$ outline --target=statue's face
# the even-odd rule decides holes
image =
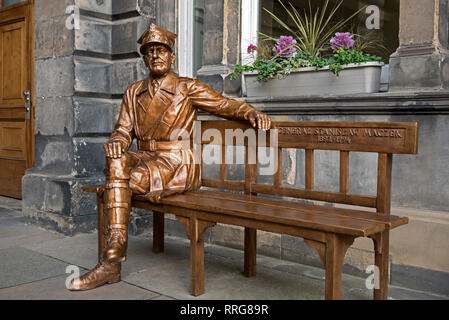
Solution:
[[[147,47],[146,53],[144,57],[145,62],[150,71],[151,76],[157,78],[162,76],[166,74],[170,71],[172,65],[175,61],[175,54],[171,52],[171,50],[166,46],[162,44],[152,44]]]

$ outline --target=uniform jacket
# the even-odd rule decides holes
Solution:
[[[245,115],[254,108],[248,104],[231,99],[225,98],[200,81],[193,79],[181,77],[171,71],[163,79],[159,79],[158,84],[154,85],[150,77],[145,80],[139,81],[129,86],[125,92],[119,117],[109,141],[120,141],[127,151],[135,137],[139,141],[169,141],[173,132],[177,130],[185,130],[191,137],[198,108],[215,115],[229,119],[245,119]],[[184,150],[160,151],[148,151],[140,150],[133,152],[127,152],[133,159],[130,171],[130,185],[134,193],[143,194],[148,200],[157,202],[163,196],[199,188],[201,176],[200,166],[194,164],[193,149]]]

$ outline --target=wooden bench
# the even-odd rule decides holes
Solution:
[[[408,218],[390,215],[392,168],[393,154],[417,154],[418,123],[312,122],[274,122],[272,127],[278,130],[278,144],[270,146],[270,134],[263,141],[277,152],[277,170],[274,174],[273,185],[258,183],[258,163],[248,163],[255,145],[248,145],[248,138],[243,141],[225,141],[225,129],[250,129],[245,122],[226,121],[203,121],[201,127],[201,138],[207,129],[217,129],[224,138],[205,141],[201,140],[202,147],[207,144],[219,144],[224,162],[227,145],[241,145],[245,150],[245,181],[227,181],[227,164],[220,164],[220,176],[219,180],[203,179],[202,186],[208,188],[164,198],[159,204],[151,203],[138,196],[133,197],[132,207],[154,211],[153,252],[164,251],[164,213],[172,213],[185,226],[190,242],[191,294],[197,296],[204,293],[204,233],[206,229],[220,223],[244,227],[244,275],[250,277],[256,275],[256,231],[260,230],[300,237],[318,252],[325,272],[325,299],[341,299],[342,270],[345,253],[357,237],[369,237],[374,241],[375,265],[379,268],[380,288],[374,290],[374,299],[387,299],[389,258],[389,234],[391,229],[408,223]],[[377,196],[368,196],[349,193],[350,152],[378,152],[377,177]],[[314,186],[314,150],[339,150],[339,192],[316,190]],[[283,148],[305,149],[305,189],[299,189],[286,186],[282,184],[282,152]],[[85,187],[85,191],[98,192],[99,252],[101,252],[104,244],[102,228],[102,187]],[[325,203],[344,204],[376,209],[365,210],[336,207]],[[286,198],[300,198],[314,201],[292,201]],[[279,196],[278,200],[261,194]]]

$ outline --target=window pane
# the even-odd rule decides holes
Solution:
[[[379,10],[379,23],[376,27],[376,12],[367,14],[364,9],[344,27],[337,32],[350,32],[364,36],[371,48],[362,51],[380,56],[388,63],[389,56],[396,50],[399,44],[398,38],[399,28],[399,0],[344,0],[341,6],[334,16],[333,21],[344,20],[352,15],[364,6],[376,6]],[[260,22],[259,31],[263,33],[277,37],[290,34],[281,27],[263,8],[267,9],[273,13],[295,30],[297,29],[292,19],[281,5],[278,0],[260,0]],[[290,9],[289,1],[300,14],[309,10],[308,0],[287,0],[282,2]],[[309,2],[311,3],[312,15],[318,8],[322,8],[326,0],[314,0]],[[341,1],[339,0],[329,0],[326,17],[333,7]],[[379,28],[377,29],[368,29],[367,25],[371,28]]]
[[[204,29],[204,0],[195,0],[194,3],[194,51],[193,56],[194,54],[193,65],[193,76],[196,77],[197,71],[201,68],[202,64],[203,45]]]

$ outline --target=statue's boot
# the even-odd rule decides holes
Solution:
[[[122,262],[126,260],[126,252],[128,240],[128,227],[130,212],[131,200],[132,192],[129,187],[129,180],[108,180],[105,185],[104,200],[105,216],[107,223],[107,236],[106,245],[103,254],[103,260],[110,263]]]
[[[107,283],[110,284],[120,282],[121,264],[119,263],[114,263],[100,262],[90,271],[78,278],[72,280],[70,284],[69,290],[76,291],[83,291],[93,289],[97,287],[101,286]]]

